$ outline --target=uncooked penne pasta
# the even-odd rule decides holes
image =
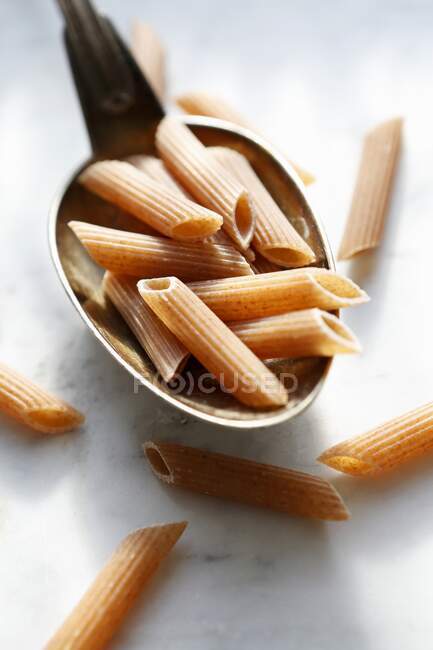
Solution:
[[[287,392],[275,376],[228,328],[215,314],[177,278],[169,278],[138,281],[138,290],[146,303],[166,325],[182,342],[189,351],[218,379],[223,390],[234,395],[238,400],[254,408],[274,408],[284,406],[288,400]]]
[[[228,121],[245,128],[255,131],[257,130],[239,113],[224,101],[220,99],[202,92],[191,92],[175,98],[177,105],[185,112],[192,115],[199,115],[216,118]],[[305,185],[311,184],[315,180],[314,176],[291,161],[291,163]]]
[[[178,240],[201,240],[216,232],[221,227],[223,220],[221,216],[193,202],[155,181],[132,165],[122,161],[101,161],[90,165],[79,177],[78,181],[91,191],[108,201],[129,212],[149,225],[160,233]]]
[[[375,128],[366,136],[358,175],[350,209],[338,255],[339,259],[348,259],[364,251],[377,247],[380,243],[383,234],[391,191],[400,149],[402,119],[398,118],[384,123]]]
[[[17,372],[0,363],[0,411],[37,431],[48,434],[60,434],[78,428],[84,421],[84,416],[70,405],[47,392]]]
[[[366,293],[350,280],[332,271],[311,267],[304,269],[285,270],[240,278],[233,278],[189,283],[189,287],[222,321],[243,320],[265,317],[292,311],[317,307],[326,310],[337,309],[357,305],[365,302],[369,299]]]
[[[260,254],[256,254],[252,264],[253,271],[257,274],[270,273],[283,270],[280,266],[268,260]]]
[[[358,340],[348,327],[342,323],[340,319],[325,311],[316,308],[306,310],[296,311],[269,317],[231,323],[227,323],[231,330],[261,359],[293,358],[315,356],[333,356],[337,354],[355,353],[360,351],[360,346]]]
[[[69,225],[94,260],[104,268],[113,272],[142,278],[155,277],[164,277],[170,274],[185,280],[228,277],[240,275],[252,275],[253,271],[243,256],[232,246],[209,243],[175,242],[169,239],[103,227],[84,222],[70,221]]]
[[[103,290],[121,314],[156,367],[165,382],[170,382],[175,376],[181,372],[189,356],[189,352],[147,305],[141,298],[137,290],[136,279],[129,277],[106,272],[103,282]]]
[[[433,449],[433,402],[391,420],[367,433],[342,442],[326,450],[317,460],[337,470],[356,476],[374,476],[393,469],[415,458],[423,455]]]
[[[169,485],[184,488],[208,495],[284,512],[291,515],[315,518],[326,520],[348,520],[349,514],[339,494],[329,482],[317,476],[293,470],[193,448],[173,443],[148,441],[144,445],[144,451],[153,471],[157,477]]]
[[[154,181],[158,182],[167,187],[182,197],[191,198],[189,194],[186,191],[169,172],[165,166],[162,160],[153,156],[141,155],[136,155],[128,157],[127,161],[151,177]],[[215,236],[219,234],[220,230]]]
[[[105,647],[121,626],[126,616],[145,586],[181,536],[186,527],[186,522],[160,524],[136,530],[130,534],[123,540],[107,563],[61,627],[46,645],[44,650],[100,650]]]
[[[150,25],[135,19],[132,26],[131,51],[138,65],[160,101],[163,102],[166,95],[166,79],[165,52],[159,37]]]
[[[256,217],[256,224],[252,241],[253,248],[270,261],[285,267],[295,267],[306,266],[315,260],[314,252],[298,233],[276,203],[254,171],[246,158],[237,151],[224,147],[213,147],[209,149],[221,165],[226,169],[248,190],[255,209]]]
[[[222,215],[224,219],[223,228],[233,241],[242,249],[247,249],[252,238],[255,224],[255,214],[248,193],[239,182],[228,173],[215,159],[207,149],[181,121],[173,117],[165,117],[160,123],[156,132],[156,146],[164,162],[170,170],[195,199],[208,208]]]

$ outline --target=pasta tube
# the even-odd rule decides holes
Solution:
[[[369,299],[366,293],[350,280],[334,272],[320,268],[309,268],[305,269],[286,270],[240,278],[231,278],[190,283],[189,287],[222,321],[241,320],[271,316],[289,311],[318,307],[325,310],[337,309],[363,303]]]
[[[224,101],[220,99],[202,92],[191,92],[176,98],[176,102],[181,109],[186,113],[194,115],[201,115],[225,120],[242,127],[255,131],[257,130],[239,113]],[[313,183],[315,179],[313,175],[296,164],[292,162],[291,163],[305,185]]]
[[[367,433],[342,442],[326,450],[317,460],[337,470],[356,476],[374,476],[393,469],[412,459],[423,455],[433,449],[433,402],[393,419]]]
[[[364,251],[377,247],[382,239],[394,177],[400,150],[402,119],[398,118],[381,124],[370,132],[365,139],[361,161],[351,206],[338,255],[339,259],[348,259]]]
[[[120,161],[101,161],[90,165],[79,177],[78,181],[91,191],[108,201],[129,212],[149,225],[160,233],[178,240],[201,240],[215,232],[222,226],[222,217],[215,213],[185,198],[156,182],[129,163]]]
[[[138,290],[146,303],[166,325],[182,342],[189,351],[202,363],[204,367],[216,376],[225,391],[231,393],[240,401],[254,408],[274,408],[284,406],[288,400],[287,392],[272,372],[207,308],[205,304],[190,291],[179,279],[173,278],[142,280],[138,282]]]
[[[156,367],[165,382],[170,382],[183,368],[189,356],[189,352],[145,303],[141,298],[136,287],[136,279],[129,277],[106,272],[103,282],[103,290],[121,314]]]
[[[339,494],[329,482],[317,476],[293,470],[193,448],[173,443],[148,441],[144,445],[145,455],[155,475],[169,485],[188,489],[200,493],[279,511],[292,515],[329,520],[348,520],[349,514]]]
[[[281,210],[258,177],[245,157],[237,151],[224,147],[212,147],[210,150],[220,164],[226,169],[248,190],[256,212],[256,225],[252,241],[253,248],[270,261],[285,267],[296,267],[305,266],[315,261],[315,255],[311,248],[301,237]]]
[[[340,319],[333,315],[316,308],[306,310],[296,311],[270,317],[238,322],[227,323],[231,330],[261,359],[291,358],[315,356],[332,356],[336,354],[360,352],[360,346],[358,340],[348,327],[342,323]]]
[[[241,184],[226,171],[194,135],[191,130],[174,117],[165,117],[160,123],[156,132],[156,146],[163,160],[169,169],[180,181],[195,199],[208,208],[222,215],[224,219],[223,228],[233,241],[242,249],[247,249],[252,238],[255,224],[255,214],[248,194]]]
[[[159,277],[171,274],[185,280],[218,278],[254,274],[250,266],[241,254],[231,246],[185,242],[177,242],[164,238],[107,228],[83,222],[73,221],[68,224],[78,237],[92,258],[105,269],[121,274],[131,275],[137,277]]]
[[[269,273],[284,270],[280,266],[270,261],[258,253],[252,263],[253,270],[256,274]]]
[[[169,172],[161,159],[152,156],[140,155],[136,155],[128,157],[127,161],[145,173],[155,181],[160,183],[170,189],[181,197],[191,198],[189,195]],[[222,231],[218,231],[217,235]]]
[[[0,411],[37,431],[48,434],[58,434],[78,428],[84,421],[84,416],[70,405],[42,389],[28,379],[4,365],[0,363]]]
[[[165,52],[159,37],[149,24],[135,20],[132,26],[131,51],[137,63],[141,69],[146,79],[161,102],[165,101],[166,93],[166,75]]]
[[[153,525],[134,531],[123,540],[96,579],[60,628],[46,645],[44,650],[100,650],[105,647],[121,626],[127,614],[139,596],[142,590],[176,543],[186,527],[186,522]]]

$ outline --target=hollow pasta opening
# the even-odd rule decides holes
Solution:
[[[139,283],[141,290],[156,291],[164,291],[170,289],[173,279],[169,277],[165,278],[157,278],[145,280],[141,280]]]
[[[195,218],[180,224],[174,227],[172,233],[172,237],[180,239],[202,239],[215,233],[215,222],[209,219],[199,219]]]
[[[320,317],[325,327],[331,330],[331,334],[335,334],[338,338],[343,340],[341,342],[348,346],[354,350],[360,350],[360,346],[358,341],[349,329],[341,322],[339,318],[331,314],[324,312],[320,313]]]
[[[304,266],[313,262],[315,258],[314,255],[309,255],[301,251],[294,250],[288,247],[280,246],[270,246],[260,251],[265,258],[274,263],[286,267],[299,267]]]
[[[145,444],[144,450],[147,458],[153,470],[158,477],[167,481],[168,480],[172,479],[172,474],[170,469],[159,450],[151,443]]]
[[[357,285],[347,278],[342,277],[332,273],[322,273],[320,274],[314,274],[314,280],[324,289],[341,298],[367,299],[366,295]]]
[[[253,214],[253,210],[247,193],[243,192],[238,199],[235,208],[235,219],[236,227],[242,239],[245,243],[249,243],[252,236],[254,227]]]

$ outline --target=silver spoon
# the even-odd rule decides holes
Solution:
[[[247,428],[270,426],[292,418],[310,405],[321,389],[333,359],[317,358],[278,361],[271,364],[274,371],[284,378],[289,391],[289,405],[276,411],[262,412],[249,409],[218,388],[211,394],[200,392],[197,385],[200,367],[192,365],[174,387],[167,386],[158,376],[156,370],[116,310],[102,294],[100,288],[103,271],[93,263],[67,225],[68,221],[75,219],[128,230],[134,230],[135,220],[83,189],[76,181],[81,170],[97,159],[116,158],[138,153],[154,154],[154,131],[164,111],[128,50],[109,21],[95,12],[88,0],[57,0],[65,19],[65,44],[92,147],[92,156],[69,178],[52,205],[49,218],[49,240],[53,261],[62,283],[71,301],[90,330],[114,358],[139,382],[176,408],[206,421],[232,427]],[[334,270],[334,261],[324,230],[308,204],[301,181],[287,160],[260,138],[248,130],[220,120],[189,116],[183,120],[204,144],[210,146],[227,146],[242,152],[248,159],[283,211],[306,239],[316,253],[317,261],[315,265]]]

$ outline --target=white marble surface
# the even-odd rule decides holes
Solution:
[[[319,179],[309,194],[322,214],[334,248],[338,243],[349,204],[363,132],[380,120],[399,113],[406,117],[403,155],[384,244],[379,254],[343,268],[369,291],[372,303],[344,316],[363,341],[365,351],[359,359],[338,359],[324,390],[312,408],[297,420],[268,431],[227,431],[182,419],[144,391],[134,396],[132,382],[88,333],[64,294],[51,263],[46,240],[47,213],[51,198],[69,171],[86,155],[88,144],[61,47],[59,16],[50,0],[3,0],[0,7],[0,235],[0,358],[64,396],[88,414],[84,431],[53,439],[32,438],[19,426],[0,418],[0,647],[9,650],[38,649],[63,619],[122,536],[135,527],[161,520],[187,518],[191,524],[175,551],[146,592],[112,649],[229,650],[347,649],[355,650],[424,649],[433,632],[430,602],[433,561],[433,459],[425,459],[400,474],[372,482],[344,478],[315,465],[314,458],[326,446],[432,398],[431,254],[433,230],[432,39],[433,4],[421,1],[269,1],[231,2],[107,0],[101,4],[125,32],[137,13],[154,24],[170,47],[170,71],[173,91],[203,88],[232,100]],[[303,521],[167,489],[154,479],[141,455],[140,442],[150,437],[170,439],[318,472],[333,478],[354,515],[348,523],[326,524]]]

